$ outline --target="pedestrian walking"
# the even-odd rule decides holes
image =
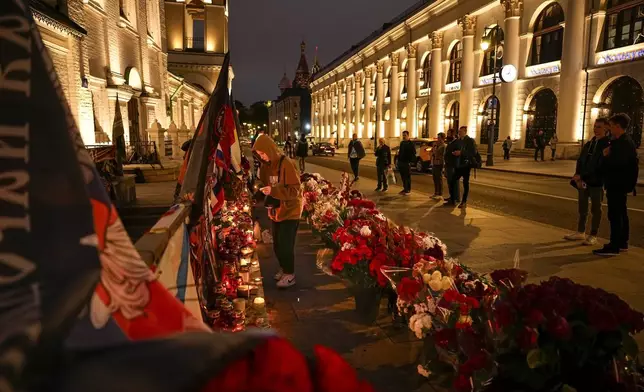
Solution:
[[[268,215],[272,222],[273,248],[281,269],[274,275],[278,288],[287,288],[295,285],[295,240],[300,221],[302,209],[302,196],[300,188],[300,177],[294,162],[280,152],[277,146],[271,138],[265,135],[259,135],[252,149],[253,155],[261,162],[260,181],[265,186],[260,189],[266,196],[264,204],[268,209]]]
[[[442,200],[443,192],[443,178],[444,158],[446,146],[445,141],[445,134],[441,132],[437,136],[437,140],[434,146],[432,153],[432,171],[434,186],[435,191],[434,192],[433,199],[438,200]]]
[[[359,180],[359,163],[361,159],[365,157],[365,152],[364,148],[362,144],[358,139],[357,134],[353,134],[352,139],[349,143],[348,148],[348,156],[350,163],[351,168],[354,176],[354,181]]]
[[[504,141],[502,146],[504,153],[504,160],[510,160],[510,152],[513,143],[509,135]]]
[[[457,208],[466,209],[469,194],[471,169],[480,167],[481,162],[481,158],[474,140],[467,135],[467,127],[463,126],[459,128],[459,142],[458,148],[451,153],[458,158],[455,173],[455,182],[459,182],[462,177],[463,180],[463,196]]]
[[[284,152],[287,157],[292,158],[293,158],[293,145],[291,141],[291,137],[289,136],[288,135],[285,143],[284,146]]]
[[[452,153],[460,148],[460,139],[454,137],[454,130],[449,129],[447,139],[452,138],[446,145],[445,149],[444,158],[445,175],[447,180],[449,196],[449,199],[445,200],[445,206],[456,206],[460,201],[460,186],[459,182],[455,181],[456,177],[456,170],[459,158]]]
[[[408,195],[411,191],[411,176],[410,165],[416,161],[416,150],[413,142],[409,138],[409,131],[403,131],[402,135],[403,139],[399,147],[398,161],[397,163],[402,182],[403,190],[399,193],[402,195]]]
[[[542,162],[544,161],[545,147],[546,142],[545,141],[545,135],[543,131],[544,130],[539,130],[537,134],[534,138],[533,140],[535,147],[534,161],[538,161],[538,157],[540,153],[541,160]]]
[[[386,143],[384,138],[380,138],[378,141],[378,145],[375,150],[378,183],[377,187],[375,191],[381,191],[386,192],[388,188],[387,172],[391,167],[391,152],[390,148]]]
[[[578,191],[578,207],[579,217],[577,230],[576,232],[564,237],[567,241],[583,241],[583,245],[595,245],[597,242],[597,236],[602,217],[602,203],[604,195],[601,165],[603,158],[603,151],[608,145],[609,141],[607,136],[609,123],[607,119],[603,118],[598,118],[595,122],[593,129],[594,134],[593,138],[584,145],[577,161],[575,173],[570,184],[574,184]],[[586,228],[588,217],[589,200],[590,200],[592,217],[590,234],[586,236]]]
[[[304,134],[302,134],[298,143],[297,144],[296,154],[299,159],[299,165],[300,171],[301,173],[305,172],[305,160],[308,155],[308,144],[307,142]]]
[[[631,121],[627,114],[618,114],[611,117],[609,121],[611,134],[611,139],[608,147],[603,150],[602,168],[608,207],[608,218],[610,222],[610,242],[601,249],[596,250],[592,253],[601,256],[614,256],[628,250],[629,232],[629,222],[627,204],[627,195],[635,190],[639,173],[639,162],[634,142],[625,132]]]
[[[558,141],[558,137],[556,133],[554,133],[552,137],[550,139],[549,143],[551,150],[551,161],[555,161],[556,157],[556,152]]]

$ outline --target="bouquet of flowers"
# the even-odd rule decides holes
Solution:
[[[591,391],[622,391],[635,390],[633,378],[636,371],[636,359],[639,351],[633,335],[644,329],[644,315],[634,310],[618,297],[603,290],[578,284],[568,279],[553,277],[539,284],[525,284],[526,272],[514,269],[494,271],[491,276],[499,288],[500,294],[494,305],[494,328],[497,334],[496,359],[499,367],[497,376],[488,389],[490,391],[502,391],[520,389],[526,391]]]

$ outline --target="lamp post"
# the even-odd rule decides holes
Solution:
[[[493,52],[492,81],[492,100],[493,106],[491,114],[488,120],[488,144],[486,166],[494,166],[495,123],[499,120],[495,118],[499,103],[496,95],[497,65],[498,49],[503,46],[498,43],[499,26],[496,25],[492,27],[485,27],[484,33],[484,37],[481,42],[481,48],[483,51],[487,51],[492,43],[494,46]]]

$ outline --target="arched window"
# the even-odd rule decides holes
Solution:
[[[401,89],[401,94],[403,94],[407,93],[408,75],[408,73],[409,61],[405,61],[403,71],[403,77]]]
[[[496,72],[503,66],[503,62],[502,58],[496,58],[496,63],[495,60],[496,55],[495,51],[495,47],[498,48],[502,44],[504,39],[503,30],[499,26],[495,26],[490,30],[489,30],[485,38],[489,41],[489,45],[488,49],[484,51],[484,55],[483,66],[481,72],[481,76],[490,75]]]
[[[534,26],[532,47],[531,50],[531,65],[540,64],[560,60],[562,55],[562,48],[564,28],[563,26],[564,20],[564,11],[558,3],[554,2],[544,9],[539,15]]]
[[[604,38],[604,50],[626,46],[644,42],[644,0],[634,1],[630,0],[608,0],[607,5]]]
[[[421,89],[425,89],[430,87],[431,79],[431,54],[430,54],[425,57],[425,58],[422,65],[422,70],[421,79],[422,83],[421,85]]]
[[[378,95],[378,91],[376,82],[376,78],[374,78],[374,80],[372,84],[371,85],[371,89],[372,101],[374,104],[374,106],[377,101]]]
[[[631,121],[627,131],[635,143],[638,148],[641,144],[642,138],[642,129],[644,125],[644,90],[640,84],[634,79],[628,76],[622,76],[611,83],[603,94],[602,101],[603,115],[608,116],[620,113],[625,113],[630,117]]]
[[[421,114],[420,126],[421,132],[421,137],[424,138],[429,138],[428,116],[429,112],[429,105],[425,105],[423,110]]]
[[[448,83],[453,83],[462,81],[461,80],[462,56],[462,44],[460,41],[455,44],[450,53],[450,63]]]
[[[392,78],[392,70],[390,67],[389,70],[387,72],[387,88],[385,97],[388,98],[392,97],[391,96]]]
[[[446,120],[448,125],[448,129],[454,130],[456,133],[457,129],[458,131],[459,125],[460,105],[458,101],[455,101],[450,108],[447,117],[446,115]]]
[[[480,137],[481,144],[487,144],[489,140],[490,127],[493,127],[494,135],[494,142],[498,141],[499,135],[500,106],[500,102],[496,96],[490,96],[485,103],[481,126],[481,139]]]
[[[549,140],[556,131],[556,123],[558,102],[555,93],[550,89],[544,88],[537,92],[532,99],[529,106],[526,136],[526,148],[535,148],[534,140],[539,131],[543,129],[546,140]]]

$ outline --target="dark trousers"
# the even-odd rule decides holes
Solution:
[[[629,221],[627,209],[627,195],[624,191],[608,189],[606,194],[607,198],[608,212],[608,218],[610,222],[610,227],[611,231],[610,238],[610,242],[609,246],[616,248],[626,247],[628,245],[629,237]]]
[[[355,178],[358,178],[359,176],[359,165],[360,159],[358,158],[350,158],[350,163],[351,169],[353,173]]]
[[[405,162],[400,162],[398,166],[399,172],[401,177],[403,188],[404,191],[409,192],[411,191],[411,173],[409,164]]]
[[[438,196],[442,196],[443,192],[443,179],[442,177],[443,165],[433,165],[432,168],[432,173],[435,191],[434,194]]]
[[[604,192],[602,186],[596,187],[588,187],[585,189],[582,188],[578,190],[578,204],[579,212],[578,233],[585,233],[588,216],[589,199],[590,199],[592,216],[590,236],[597,236],[602,217],[602,203]]]
[[[273,248],[280,266],[285,274],[294,274],[294,262],[295,258],[294,251],[296,237],[300,220],[288,220],[280,222],[272,222]]]
[[[556,156],[556,148],[551,148],[551,159],[554,160],[555,160]]]
[[[299,164],[300,172],[303,173],[305,172],[305,157],[299,157]]]
[[[469,185],[471,169],[470,167],[464,167],[462,168],[457,168],[456,170],[455,181],[457,185],[462,177],[463,181],[463,195],[461,201],[463,204],[467,203],[469,193],[469,189],[470,183]]]
[[[535,149],[534,160],[537,161],[538,159],[539,153],[542,161],[544,161],[545,147],[536,147]]]
[[[451,203],[455,203],[460,201],[460,187],[459,183],[456,179],[456,169],[453,167],[447,167],[445,168],[450,198]]]
[[[377,171],[378,184],[377,188],[380,189],[388,189],[387,172],[387,166],[383,164],[378,164],[376,165]]]
[[[504,149],[504,160],[510,160],[510,150],[508,149]]]

